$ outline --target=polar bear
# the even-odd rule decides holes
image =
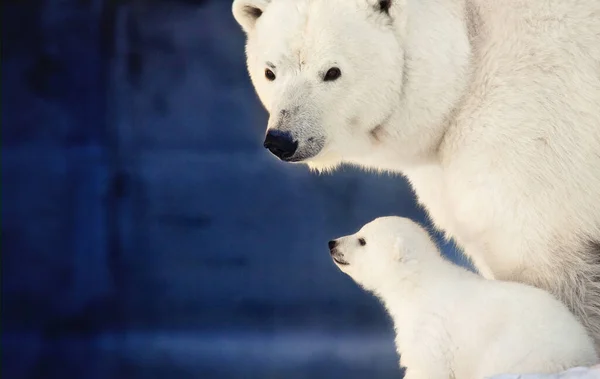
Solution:
[[[307,164],[315,170],[328,171],[343,163],[377,171],[387,171],[406,175],[435,225],[456,241],[484,277],[527,283],[548,290],[565,303],[591,331],[600,347],[600,0],[234,0],[232,13],[246,34],[247,69],[259,97],[270,115],[264,146],[283,161]]]
[[[399,217],[380,217],[362,227],[357,233],[329,241],[330,253],[335,264],[364,288],[380,298],[393,320],[396,332],[396,344],[402,365],[407,368],[406,379],[443,378],[482,379],[493,375],[511,373],[553,373],[580,365],[591,365],[598,362],[593,341],[586,330],[564,304],[545,291],[525,284],[485,279],[444,259],[424,229],[408,219]]]

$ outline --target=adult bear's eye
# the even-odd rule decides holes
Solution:
[[[267,80],[271,81],[275,80],[276,77],[274,73],[269,69],[265,69],[265,76]]]
[[[341,76],[341,72],[339,68],[335,67],[333,67],[329,69],[325,75],[323,80],[326,81],[333,81],[337,79]]]
[[[366,244],[366,240],[363,238],[359,238],[359,240],[358,241],[361,246],[365,246]]]

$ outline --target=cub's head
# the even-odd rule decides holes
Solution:
[[[264,146],[280,159],[290,162],[304,162],[316,168],[329,168],[362,153],[371,147],[397,108],[402,89],[404,53],[399,28],[403,0],[234,0],[233,15],[247,35],[246,51],[249,74],[260,99],[270,115]]]
[[[341,237],[328,242],[330,253],[333,260],[340,270],[352,277],[357,283],[369,290],[377,290],[391,278],[398,278],[415,264],[439,254],[437,249],[425,229],[416,223],[406,218],[390,216],[377,218],[364,226],[355,234]]]

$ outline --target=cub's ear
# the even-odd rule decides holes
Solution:
[[[271,0],[234,0],[232,7],[232,12],[235,19],[242,28],[246,34],[252,31],[258,18],[262,15]]]
[[[399,261],[403,261],[405,258],[407,252],[406,248],[406,244],[403,237],[399,236],[397,236],[394,241],[393,248],[393,256],[395,260]]]

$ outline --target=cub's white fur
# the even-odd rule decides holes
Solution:
[[[234,0],[233,13],[247,34],[248,71],[258,94],[270,115],[268,129],[285,131],[298,145],[292,160],[304,162],[318,170],[330,170],[343,162],[374,170],[385,170],[406,175],[436,226],[455,239],[485,277],[522,282],[546,289],[562,300],[591,331],[600,347],[600,0],[390,0]],[[336,81],[325,81],[323,74],[331,67],[339,68],[342,74]],[[270,66],[276,78],[272,81],[265,78],[265,69]]]
[[[443,378],[480,379],[502,373],[553,373],[580,365],[592,365],[598,361],[592,339],[566,306],[545,291],[519,283],[488,280],[451,263],[443,258],[425,230],[410,220],[398,217],[382,217],[370,222],[353,235],[341,237],[330,244],[332,257],[340,269],[381,299],[394,321],[397,351],[401,356],[401,365],[407,367],[406,379],[426,378],[435,379]]]

